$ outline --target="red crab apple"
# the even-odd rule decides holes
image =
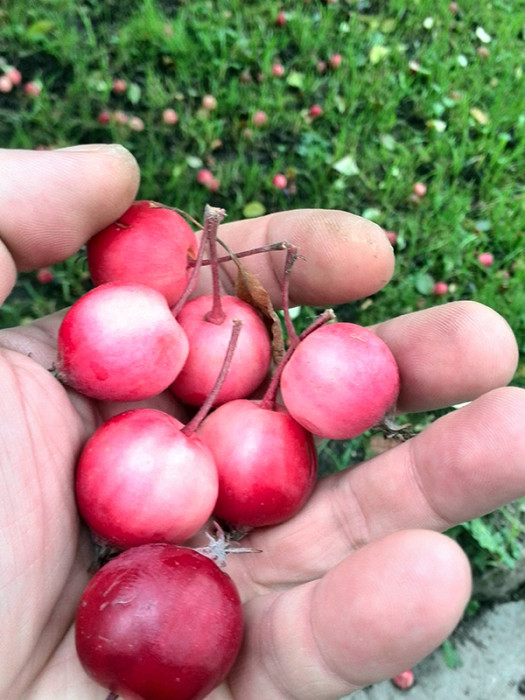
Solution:
[[[182,543],[197,533],[210,517],[216,502],[218,490],[218,476],[213,456],[201,439],[193,432],[185,435],[183,423],[163,411],[147,408],[138,408],[123,412],[103,422],[85,444],[78,462],[76,476],[76,491],[78,508],[85,521],[99,540],[116,547],[124,548],[152,542]]]
[[[101,231],[89,240],[87,246],[87,257],[89,270],[93,283],[97,285],[108,282],[118,281],[144,284],[152,287],[163,294],[171,307],[176,302],[186,288],[191,272],[190,262],[196,259],[198,248],[198,243],[194,232],[187,222],[180,214],[155,202],[146,200],[135,202],[118,220]]]
[[[426,195],[427,189],[425,183],[421,182],[415,182],[412,188],[413,192],[416,197],[422,197]]]
[[[493,254],[487,252],[483,252],[478,255],[478,261],[481,265],[485,267],[489,267],[493,264],[494,260],[494,258]]]
[[[284,404],[292,416],[308,430],[318,436],[331,439],[348,439],[358,436],[381,421],[395,404],[399,389],[399,374],[395,360],[388,346],[373,332],[356,324],[339,322],[328,324],[316,330],[300,341],[282,371],[280,387]]]
[[[90,677],[111,692],[111,697],[135,700],[202,700],[227,676],[239,652],[243,633],[243,616],[240,598],[232,579],[209,558],[193,550],[175,545],[156,543],[132,548],[120,554],[102,567],[89,582],[78,605],[75,634],[76,648],[80,662]]]
[[[434,284],[433,290],[433,294],[436,296],[443,296],[447,294],[448,292],[448,284],[443,281],[439,281]]]
[[[310,494],[314,485],[317,467],[317,459],[312,435],[296,422],[282,406],[244,399],[239,399],[224,404],[211,413],[196,431],[214,456],[219,476],[219,493],[214,512],[215,516],[237,527],[256,527],[274,525],[287,520],[299,510]]]
[[[188,340],[173,315],[164,296],[154,289],[145,285],[116,282],[103,284],[86,293],[67,311],[58,332],[56,370],[59,379],[86,396],[97,399],[115,401],[136,401],[153,397],[167,388],[174,380],[185,362],[189,349]]]

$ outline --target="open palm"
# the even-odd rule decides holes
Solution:
[[[228,567],[245,601],[246,630],[243,650],[228,681],[211,698],[329,700],[371,682],[390,677],[419,661],[447,636],[459,620],[470,593],[470,571],[464,555],[450,539],[435,532],[491,510],[525,494],[525,391],[504,387],[514,372],[517,356],[515,341],[505,321],[488,308],[472,303],[456,303],[386,322],[374,328],[394,351],[402,376],[401,411],[418,411],[473,400],[468,406],[444,417],[414,439],[348,471],[322,479],[303,511],[281,526],[253,531],[245,542],[263,552],[229,557]],[[73,477],[78,452],[101,419],[125,407],[91,402],[65,390],[51,373],[60,313],[19,329],[0,331],[0,535],[1,539],[0,600],[3,628],[0,662],[0,697],[14,699],[104,700],[108,692],[89,680],[76,659],[73,635],[75,608],[88,579],[93,550],[75,508]],[[47,152],[0,151],[0,299],[7,297],[17,269],[37,268],[72,255],[90,236],[115,219],[131,204],[139,185],[136,164],[123,149],[100,147],[94,149]],[[296,211],[224,226],[220,234],[236,250],[271,240],[292,239],[309,263],[293,269],[291,303],[333,305],[372,294],[386,284],[393,271],[393,254],[383,233],[374,225],[344,212]],[[278,302],[279,291],[270,257],[256,256],[249,264]],[[177,407],[167,395],[154,404],[171,411]]]

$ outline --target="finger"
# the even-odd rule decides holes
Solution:
[[[129,152],[117,144],[98,144],[54,151],[35,151],[0,149],[0,301],[5,298],[14,284],[16,269],[23,270],[53,264],[74,254],[90,236],[116,219],[132,203],[138,188],[139,174],[136,162]]]
[[[393,352],[400,370],[401,388],[397,410],[414,412],[435,409],[468,401],[492,389],[507,385],[515,373],[519,357],[516,339],[507,322],[497,312],[486,306],[472,301],[461,301],[442,305],[421,311],[414,312],[376,325],[372,328],[387,344]]]
[[[254,554],[230,559],[228,569],[244,586],[243,592],[247,597],[255,590],[286,586],[318,578],[353,551],[396,530],[418,528],[444,531],[453,526],[492,511],[525,495],[525,390],[506,386],[484,395],[470,404],[439,419],[414,438],[370,460],[348,470],[320,479],[309,501],[294,518],[273,529],[254,531],[243,540],[243,545],[264,551],[264,557]]]
[[[323,306],[340,304],[375,293],[387,283],[393,274],[394,266],[393,250],[383,230],[373,222],[339,210],[328,210],[309,209],[282,212],[247,221],[240,221],[221,225],[219,235],[235,252],[285,240],[297,246],[300,257],[294,265],[290,279],[290,306],[309,304]],[[274,305],[281,306],[281,282],[284,266],[284,251],[243,257],[242,263],[255,275],[270,294]],[[230,292],[236,276],[236,266],[229,262],[224,268],[230,277],[225,284]],[[199,291],[209,287],[209,269],[203,271]]]
[[[320,580],[253,600],[246,607],[246,631],[244,645],[230,681],[234,698],[256,697],[262,700],[293,697],[299,700],[328,700],[337,698],[358,688],[391,677],[415,665],[447,638],[459,621],[470,596],[471,580],[468,562],[459,547],[449,538],[435,533],[415,530],[395,533],[369,545],[351,555]]]

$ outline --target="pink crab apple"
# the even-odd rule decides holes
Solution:
[[[0,76],[0,93],[6,93],[10,92],[13,88],[13,84],[11,80],[8,75],[5,74]]]
[[[373,332],[357,324],[338,322],[328,324],[314,331],[299,343],[282,371],[280,388],[284,404],[292,416],[305,428],[320,437],[331,439],[350,439],[375,426],[394,408],[398,395],[400,382],[398,368],[389,347]]]
[[[39,269],[36,274],[37,280],[42,284],[48,284],[54,280],[54,274],[52,270],[48,267],[44,267]]]
[[[176,125],[179,120],[178,114],[174,109],[170,108],[163,109],[162,118],[163,122],[168,125]]]
[[[243,635],[243,613],[239,594],[231,578],[210,559],[197,551],[171,544],[156,543],[138,546],[121,553],[108,562],[92,577],[80,599],[76,615],[75,636],[77,655],[84,669],[92,679],[110,692],[110,697],[158,700],[203,700],[220,684],[230,671],[239,651]]]
[[[258,388],[266,377],[271,361],[271,344],[267,328],[255,309],[242,300],[230,295],[220,295],[220,305],[223,316],[220,322],[210,321],[214,299],[213,295],[202,295],[188,301],[182,308],[176,317],[189,342],[189,351],[185,363],[170,388],[179,399],[190,405],[201,405],[211,390],[218,374],[229,341],[231,323],[233,319],[241,320],[243,325],[230,370],[214,402],[215,406],[233,399],[248,396]]]
[[[385,230],[385,233],[388,239],[392,246],[393,246],[397,243],[398,235],[397,233],[393,231]]]
[[[207,111],[212,111],[216,109],[217,107],[217,100],[213,95],[207,94],[202,99],[202,107]]]
[[[56,370],[58,378],[68,386],[91,398],[110,401],[137,401],[153,397],[165,390],[172,383],[184,364],[189,350],[187,338],[171,312],[165,297],[158,291],[146,285],[121,282],[109,282],[96,287],[88,292],[70,307],[63,319],[58,332]]]
[[[439,281],[434,284],[433,288],[433,292],[434,296],[443,296],[447,294],[449,289],[447,283],[443,281]]]
[[[32,97],[38,97],[41,93],[42,89],[39,83],[35,81],[30,81],[25,83],[23,87],[25,93]]]
[[[279,63],[275,63],[272,67],[272,75],[275,77],[283,77],[285,73],[285,70],[283,65]]]
[[[484,267],[489,267],[493,264],[494,260],[494,257],[492,253],[487,252],[483,252],[478,255],[478,262]]]
[[[328,60],[328,64],[332,69],[336,69],[340,67],[342,60],[342,58],[340,54],[336,53],[332,55],[331,55]]]
[[[427,189],[425,183],[421,182],[415,182],[412,188],[413,193],[416,197],[420,198],[426,195]]]
[[[211,452],[194,432],[186,435],[182,423],[162,410],[138,408],[123,412],[103,422],[85,444],[78,462],[76,474],[76,490],[77,504],[82,517],[99,541],[121,548],[153,542],[182,543],[197,533],[209,518],[215,505],[218,491],[218,474]]]
[[[283,26],[287,23],[287,19],[286,15],[284,11],[279,11],[276,17],[275,22],[278,27],[282,27]]]
[[[273,186],[277,188],[282,190],[286,188],[288,183],[287,180],[286,176],[284,174],[278,173],[273,177],[272,182]]]
[[[92,280],[95,285],[113,281],[138,282],[152,287],[162,293],[171,307],[178,300],[187,285],[191,272],[191,263],[197,256],[198,244],[195,234],[190,226],[182,216],[171,209],[149,200],[137,200],[118,220],[101,231],[89,240],[87,246],[87,254],[88,266]]]
[[[10,80],[13,86],[21,85],[22,80],[22,74],[20,70],[13,66],[9,66],[6,70],[5,73]]]
[[[414,673],[411,669],[403,672],[393,677],[391,681],[396,687],[402,690],[408,690],[413,686],[415,681]]]
[[[259,110],[254,113],[252,120],[255,127],[260,127],[266,125],[268,121],[268,116],[266,112],[261,110]]]
[[[128,86],[127,81],[121,78],[117,78],[113,80],[112,87],[113,92],[117,94],[122,94],[126,92],[128,88]]]

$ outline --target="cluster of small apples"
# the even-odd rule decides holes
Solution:
[[[186,219],[172,209],[151,201],[137,201],[114,223],[90,239],[86,249],[93,287],[66,312],[58,333],[57,376],[64,384],[91,399],[114,402],[144,402],[104,421],[88,439],[80,455],[76,472],[76,495],[79,512],[96,539],[116,554],[95,573],[80,602],[76,628],[77,652],[86,671],[115,697],[163,700],[175,696],[183,700],[199,700],[219,684],[232,667],[242,641],[242,607],[234,583],[216,562],[186,544],[215,520],[233,534],[284,522],[304,506],[316,483],[317,461],[314,437],[350,439],[379,424],[397,402],[400,374],[388,346],[367,328],[337,321],[329,309],[298,336],[287,308],[288,282],[299,252],[286,242],[218,257],[218,227],[226,212],[207,206],[200,242]],[[239,261],[243,256],[257,254],[283,255],[282,290],[285,333],[260,284]],[[220,267],[233,258],[239,273],[238,294],[222,294],[219,282]],[[143,406],[165,392],[180,402],[189,417],[184,424],[169,411]],[[212,293],[195,296],[196,285],[205,265],[211,269]]]

